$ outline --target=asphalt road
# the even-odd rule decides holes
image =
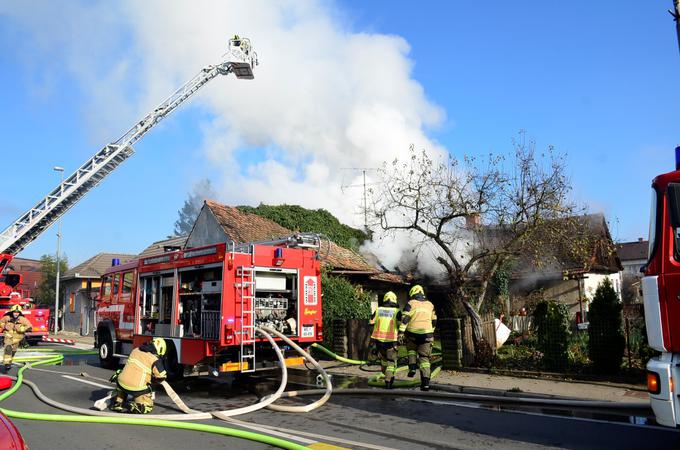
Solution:
[[[359,448],[369,445],[385,448],[410,449],[443,448],[466,449],[494,448],[505,449],[560,448],[580,449],[680,448],[680,431],[657,427],[521,412],[495,411],[479,405],[464,405],[448,402],[383,397],[365,398],[338,395],[320,409],[308,414],[279,413],[266,410],[238,417],[256,427],[259,423],[283,428],[292,436],[301,431],[317,436],[298,436],[298,443],[320,442],[347,448]],[[265,445],[238,439],[198,432],[123,425],[71,424],[14,419],[31,450],[84,449],[178,449],[269,448]],[[67,358],[67,365],[27,371],[26,378],[37,383],[45,394],[59,401],[87,408],[109,390],[64,377],[68,373],[76,375],[84,371],[92,376],[107,379],[112,371],[99,368],[96,357]],[[191,408],[202,410],[227,409],[253,403],[261,395],[275,389],[277,380],[266,378],[248,382],[204,378],[177,386],[178,393]],[[3,403],[1,407],[16,410],[59,414],[64,413],[38,401],[27,386]],[[158,394],[156,412],[176,412],[162,405],[173,405],[168,398]],[[211,420],[203,422],[221,426],[231,426],[224,422]],[[332,441],[338,437],[346,442]]]

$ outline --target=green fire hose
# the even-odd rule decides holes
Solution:
[[[299,444],[282,439],[262,434],[226,427],[186,422],[178,422],[156,419],[117,417],[108,417],[35,413],[9,410],[1,407],[0,412],[11,418],[17,419],[77,423],[92,423],[126,425],[151,426],[204,432],[245,439],[285,449],[300,450],[309,448]],[[65,353],[72,354],[93,354],[97,352],[70,350],[63,354],[53,350],[55,355],[44,356],[34,355],[17,357],[14,361],[27,363],[19,369],[16,382],[10,389],[0,395],[0,403],[14,394],[22,385],[24,371],[34,366],[59,364],[63,361]]]

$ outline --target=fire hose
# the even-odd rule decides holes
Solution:
[[[256,328],[257,332],[261,334],[269,341],[276,353],[282,370],[282,379],[279,387],[275,393],[262,398],[258,403],[245,407],[225,411],[203,412],[192,410],[185,405],[166,382],[163,386],[170,397],[185,413],[177,414],[146,415],[142,418],[137,415],[113,413],[80,408],[58,402],[44,395],[34,383],[23,379],[23,372],[35,366],[61,363],[65,357],[62,353],[52,357],[41,355],[24,356],[15,360],[28,363],[20,368],[16,383],[11,389],[0,396],[0,402],[16,392],[22,383],[26,383],[40,400],[52,406],[79,415],[73,416],[31,413],[0,409],[8,417],[38,420],[99,423],[134,424],[198,430],[253,440],[284,448],[304,448],[298,444],[269,436],[236,429],[189,423],[177,423],[180,421],[214,419],[229,420],[234,416],[249,413],[267,407],[277,411],[294,412],[308,412],[321,406],[328,401],[332,392],[330,378],[323,368],[305,351],[294,342],[278,331],[266,328]],[[287,382],[287,370],[282,352],[270,334],[275,335],[292,347],[315,366],[324,378],[326,386],[321,392],[322,398],[305,406],[271,405],[283,395]],[[64,354],[78,354],[83,352],[65,351]],[[104,399],[110,399],[110,394]]]
[[[235,410],[244,415],[249,408],[259,409],[265,406],[278,411],[295,412],[305,412],[321,406],[330,398],[332,388],[328,376],[321,366],[306,352],[288,338],[273,330],[265,328],[257,331],[272,343],[282,366],[282,381],[287,379],[287,371],[280,350],[269,333],[275,334],[313,363],[323,376],[326,383],[326,388],[300,391],[284,391],[284,382],[275,393],[263,398],[257,403],[248,407],[228,411],[202,412],[192,410],[185,405],[168,385],[168,394],[186,414],[166,414],[141,416],[95,411],[59,403],[45,396],[34,383],[23,379],[23,371],[35,366],[61,363],[65,354],[95,354],[71,349],[52,356],[33,356],[16,358],[17,362],[26,361],[26,365],[20,369],[15,385],[8,391],[0,396],[0,402],[14,393],[23,382],[30,387],[41,401],[63,410],[75,412],[78,416],[30,413],[1,409],[8,417],[23,419],[74,422],[124,424],[154,426],[201,431],[258,441],[283,448],[305,448],[293,442],[269,436],[226,427],[180,422],[184,420],[209,419],[214,417],[237,425],[246,426],[251,424],[233,419]],[[342,389],[335,394],[354,395],[384,395],[424,397],[455,400],[489,401],[507,403],[544,404],[560,406],[624,409],[640,409],[640,404],[527,398],[506,398],[490,395],[483,395],[443,392],[422,392],[400,389],[389,390],[375,389]],[[308,395],[322,395],[322,398],[311,404],[302,406],[271,405],[280,398],[302,397]],[[274,427],[259,427],[272,434],[300,440],[297,436],[281,432],[287,430]],[[292,432],[300,435],[317,436],[312,433]],[[41,351],[48,353],[53,350],[47,349]],[[335,438],[339,443],[343,439]]]
[[[205,424],[187,423],[176,421],[155,419],[148,417],[99,417],[91,415],[69,415],[36,413],[17,411],[0,408],[0,412],[11,418],[20,419],[45,421],[79,423],[97,423],[162,427],[206,432],[255,441],[281,448],[299,450],[307,448],[299,444],[274,437],[228,427],[223,427]],[[14,394],[24,382],[30,386],[37,395],[39,391],[36,385],[23,379],[23,372],[33,366],[57,364],[63,361],[65,356],[58,354],[54,356],[45,358],[40,361],[29,362],[19,369],[15,384],[7,391],[0,395],[0,402]],[[53,404],[52,400],[41,394],[39,398],[43,401],[50,400],[47,404]],[[91,413],[96,411],[85,410]]]

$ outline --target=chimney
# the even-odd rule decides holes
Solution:
[[[475,228],[481,226],[482,222],[481,219],[481,215],[477,213],[473,213],[466,216],[466,228]]]
[[[640,237],[639,239],[638,237],[638,242],[643,242],[644,240],[644,238]]]

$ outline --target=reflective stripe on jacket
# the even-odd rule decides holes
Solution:
[[[163,366],[157,355],[136,348],[131,353],[125,366],[118,377],[118,382],[124,389],[132,391],[139,391],[145,389],[151,382],[152,375],[157,378],[165,378],[167,375]]]
[[[402,322],[398,331],[416,334],[430,334],[434,332],[434,327],[433,322],[437,319],[433,304],[429,301],[425,299],[411,299],[408,303],[404,310]]]
[[[382,342],[395,342],[398,338],[398,321],[401,315],[398,307],[381,306],[376,311],[374,315],[374,329],[371,338]]]

